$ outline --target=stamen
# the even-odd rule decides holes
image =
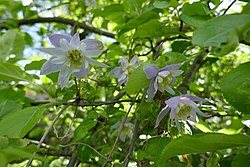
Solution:
[[[71,49],[73,50],[69,50],[66,56],[67,56],[68,60],[71,65],[80,66],[82,64],[83,60],[83,55],[80,51],[76,49]]]

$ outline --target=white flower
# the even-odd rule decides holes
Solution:
[[[148,90],[148,101],[151,101],[154,97],[158,89],[160,92],[164,92],[165,90],[172,95],[176,94],[175,93],[173,89],[171,87],[176,81],[176,76],[178,76],[182,74],[183,72],[182,70],[178,70],[178,68],[180,68],[182,64],[171,64],[173,65],[169,65],[159,70],[154,65],[150,66],[144,66],[143,69],[146,74],[147,78],[152,80],[151,81]]]
[[[90,72],[89,68],[89,64],[97,65],[103,67],[108,67],[108,65],[99,62],[92,59],[92,57],[95,57],[101,54],[103,49],[103,45],[100,41],[91,39],[87,39],[81,40],[77,32],[73,37],[59,34],[49,35],[49,39],[51,43],[56,47],[54,48],[39,48],[40,52],[41,51],[49,54],[53,56],[45,63],[43,65],[40,72],[41,75],[46,75],[55,72],[60,71],[58,79],[58,82],[62,89],[67,86],[71,74],[78,78],[82,78]]]
[[[138,61],[138,57],[136,56],[135,56],[131,59],[130,63],[126,58],[122,57],[120,57],[119,63],[121,63],[121,67],[117,67],[110,71],[110,75],[116,78],[118,78],[118,86],[121,86],[123,84],[125,85],[128,81],[128,75],[136,69],[142,62],[143,61]]]
[[[179,121],[184,121],[188,120],[193,122],[197,122],[197,118],[196,113],[204,117],[208,117],[210,115],[207,115],[202,112],[198,109],[198,105],[193,101],[200,102],[205,102],[207,101],[203,99],[192,95],[186,94],[184,95],[173,97],[165,101],[166,105],[167,106],[163,108],[159,114],[157,118],[155,127],[157,127],[158,126],[160,122],[167,113],[170,112],[170,117],[172,124],[174,121],[180,133],[180,126]]]

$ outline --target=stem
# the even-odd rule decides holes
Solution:
[[[58,113],[54,119],[51,124],[45,132],[39,142],[37,146],[39,148],[41,147],[45,139],[55,123],[59,118],[64,111],[69,107],[69,105],[65,105]],[[34,159],[30,159],[26,165],[26,167],[29,167],[31,164],[33,160]],[[36,154],[36,152],[33,153]]]
[[[134,127],[132,139],[131,139],[129,147],[128,152],[124,161],[124,165],[122,166],[127,167],[130,159],[130,157],[133,151],[136,141],[137,137],[138,139],[139,127],[139,122],[137,118],[135,116],[135,125]],[[148,89],[145,89],[142,96],[141,101],[142,102],[144,101],[146,96],[147,92]]]
[[[139,95],[139,91],[133,100],[127,113],[121,125],[120,124],[120,128],[117,136],[110,152],[106,160],[102,166],[103,167],[105,167],[108,162],[109,162],[112,155],[114,151],[116,145],[122,132],[122,128],[123,129],[126,122],[129,114],[135,102],[138,95]]]

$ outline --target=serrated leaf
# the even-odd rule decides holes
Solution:
[[[134,71],[129,76],[128,82],[124,89],[128,94],[135,94],[140,90],[149,86],[150,80],[148,80],[145,73],[143,69],[143,65],[140,66]]]
[[[203,24],[196,30],[194,31],[192,39],[192,43],[199,46],[204,47],[213,47],[218,48],[224,52],[222,53],[218,52],[215,52],[215,54],[222,55],[226,54],[235,49],[235,48],[238,44],[239,39],[242,38],[245,33],[249,30],[250,24],[250,14],[239,14],[237,15],[226,15],[217,17],[209,20]]]
[[[236,68],[232,70],[228,73],[224,75],[224,76],[221,80],[221,89],[224,96],[227,101],[234,107],[241,112],[250,114],[249,113],[250,109],[250,77],[249,73],[250,69],[250,62],[239,65],[237,68]]]
[[[159,160],[156,164],[164,164],[167,159],[173,156],[186,154],[199,153],[210,152],[222,149],[243,146],[249,146],[250,144],[250,138],[249,136],[241,135],[229,135],[213,133],[201,133],[203,134],[191,135],[186,135],[173,140],[166,145],[163,149],[160,155]]]
[[[19,111],[13,112],[5,116],[0,122],[0,135],[4,136],[5,135],[9,137],[22,137],[26,135],[36,124],[40,119],[43,114],[44,110],[45,112],[45,107],[43,106],[39,107],[29,107]]]
[[[147,12],[146,12],[139,16],[133,19],[132,19],[125,24],[118,33],[118,37],[125,33],[126,32],[138,27],[139,26],[149,21],[149,20],[159,18],[159,17],[158,13],[157,13],[153,11],[149,11]]]
[[[12,54],[13,54],[17,57],[22,57],[24,48],[25,46],[25,42],[24,38],[21,34],[21,33],[16,30],[9,30],[0,37],[0,60],[3,61],[7,61],[7,57]]]
[[[32,77],[28,74],[20,69],[21,68],[10,63],[6,63],[0,62],[0,80],[11,81],[26,81],[30,82],[32,79]]]
[[[167,36],[174,35],[178,34],[178,32],[173,30],[168,29],[161,24],[158,20],[159,19],[151,19],[150,21],[146,22],[146,23],[139,26],[136,31],[134,35],[134,37],[146,37],[155,38],[163,36]]]

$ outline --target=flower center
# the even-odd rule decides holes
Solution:
[[[188,105],[184,104],[180,107],[180,108],[177,114],[177,116],[183,119],[183,120],[187,119],[188,115],[189,116],[192,109],[192,107]]]
[[[79,50],[75,49],[72,49],[68,51],[66,56],[67,56],[69,63],[72,65],[80,66],[82,64],[83,60],[83,55]]]
[[[129,75],[130,74],[132,73],[130,72],[133,72],[135,68],[134,66],[129,64],[126,68],[126,69],[125,73]]]
[[[172,72],[171,71],[165,76],[159,73],[157,77],[158,86],[161,88],[165,88],[169,85],[170,85],[173,79],[172,78]]]

